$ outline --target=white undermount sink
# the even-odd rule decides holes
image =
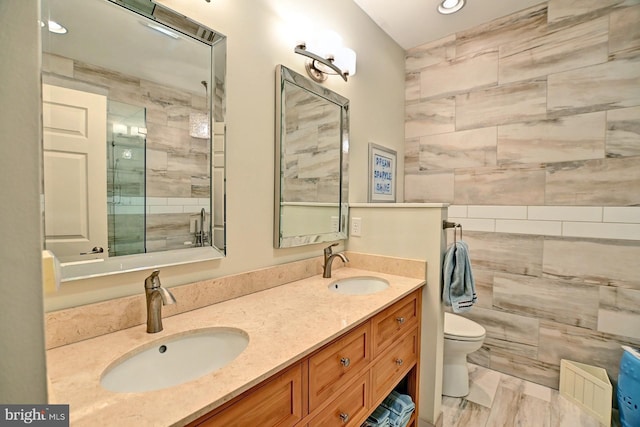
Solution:
[[[127,354],[107,368],[103,374],[100,382],[103,388],[116,392],[140,392],[156,390],[173,386],[193,380],[222,367],[234,360],[247,346],[249,342],[249,336],[242,330],[229,328],[213,328],[193,331],[167,337],[150,345],[146,345]]]
[[[389,287],[389,282],[381,278],[365,276],[359,277],[352,277],[338,280],[331,283],[328,287],[329,291],[347,295],[366,295],[376,293],[384,290]]]

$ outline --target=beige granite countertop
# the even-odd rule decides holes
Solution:
[[[245,391],[284,368],[301,359],[334,338],[423,285],[423,280],[351,268],[341,268],[333,271],[333,278],[325,279],[319,275],[163,319],[164,330],[156,334],[146,334],[146,324],[60,347],[47,351],[47,365],[50,388],[50,403],[69,404],[71,425],[165,426],[186,424]],[[250,341],[247,347],[234,361],[222,368],[190,382],[164,389],[139,393],[115,393],[100,387],[100,379],[103,371],[115,361],[132,350],[186,331],[212,327],[229,327],[241,329],[247,333]],[[374,276],[387,279],[392,285],[383,291],[370,295],[354,296],[342,295],[328,291],[327,286],[335,280],[354,276]]]

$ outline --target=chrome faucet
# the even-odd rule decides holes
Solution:
[[[206,216],[206,212],[203,207],[200,212],[200,220],[198,224],[198,228],[195,233],[195,247],[203,247],[208,243],[209,239],[209,232],[205,228]]]
[[[162,305],[175,304],[176,300],[172,293],[167,289],[162,287],[159,278],[160,270],[154,270],[150,276],[146,278],[144,284],[145,288],[147,315],[147,333],[156,333],[163,330],[161,308],[162,310]]]
[[[338,253],[332,254],[332,247],[338,246],[338,243],[334,243],[324,249],[324,257],[323,274],[323,278],[331,278],[331,269],[332,263],[335,257],[340,257],[344,263],[349,261],[347,257],[342,253]]]

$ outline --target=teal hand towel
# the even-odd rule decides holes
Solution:
[[[393,391],[384,400],[381,405],[382,406],[389,410],[390,414],[389,418],[389,422],[392,427],[403,427],[409,419],[412,413],[415,409],[415,405],[410,396]]]
[[[461,240],[454,243],[446,252],[443,263],[443,300],[446,306],[451,306],[455,313],[459,313],[469,311],[477,299],[474,280],[469,257],[468,245]]]
[[[382,406],[378,406],[373,412],[366,420],[366,425],[370,427],[389,427],[390,425],[389,419],[390,415],[390,411]]]

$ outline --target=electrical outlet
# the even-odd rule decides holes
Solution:
[[[353,217],[351,223],[351,235],[353,236],[357,236],[357,237],[361,236],[362,230],[362,222],[361,218]]]

